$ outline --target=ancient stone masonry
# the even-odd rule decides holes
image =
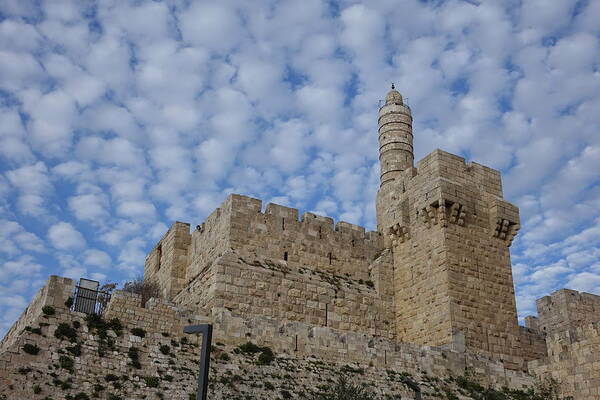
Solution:
[[[581,293],[574,290],[563,289],[553,293],[549,296],[544,296],[536,302],[538,314],[538,318],[532,317],[528,317],[526,321],[542,333],[549,334],[556,332],[560,332],[586,325],[596,322],[600,322],[600,296],[587,293]]]
[[[360,333],[346,332],[329,327],[312,326],[299,322],[279,322],[272,318],[235,316],[226,308],[214,308],[211,316],[194,315],[163,300],[151,299],[143,309],[138,295],[117,291],[113,295],[101,320],[70,310],[65,304],[72,294],[73,280],[53,276],[40,291],[39,301],[21,316],[19,324],[28,323],[19,331],[13,329],[4,342],[0,354],[0,395],[10,399],[47,398],[157,399],[166,398],[182,400],[192,398],[195,389],[199,339],[194,336],[183,336],[182,329],[185,325],[209,322],[213,323],[215,349],[213,353],[210,399],[254,399],[277,398],[284,390],[290,394],[285,398],[304,399],[307,394],[332,381],[341,373],[353,374],[353,380],[371,385],[378,394],[411,399],[415,395],[399,378],[408,376],[420,383],[424,399],[439,398],[440,389],[447,393],[460,392],[453,379],[469,374],[478,384],[522,389],[532,386],[533,378],[525,373],[505,369],[502,363],[446,349],[404,344]],[[249,341],[270,349],[274,356],[272,361],[260,363],[240,354],[238,346]],[[37,347],[37,351],[25,350],[28,345]],[[52,312],[42,310],[52,306]]]
[[[565,399],[571,397],[578,400],[600,399],[600,296],[587,293],[581,293],[574,290],[562,289],[540,299],[536,303],[539,318],[531,316],[526,318],[526,324],[530,329],[546,335],[547,358],[529,362],[529,369],[534,373],[540,376],[549,376],[561,383],[560,392]]]
[[[600,398],[600,325],[595,322],[564,331],[550,333],[546,339],[548,354],[546,359],[532,361],[528,364],[530,371],[538,376],[548,376],[560,383],[560,392],[561,398],[566,399],[572,398],[578,400],[596,400]]]
[[[600,297],[564,289],[537,301],[539,317],[526,317],[526,327],[518,326],[510,256],[511,245],[520,228],[519,209],[503,198],[500,172],[437,149],[414,165],[412,114],[399,92],[392,88],[379,112],[378,133],[381,173],[376,201],[377,231],[366,231],[363,227],[298,210],[232,193],[203,223],[175,222],[146,257],[144,279],[159,284],[160,299],[151,299],[143,309],[137,296],[117,291],[106,308],[102,333],[81,314],[69,311],[64,302],[74,293],[71,279],[51,277],[0,344],[0,386],[9,387],[10,398],[28,398],[27,378],[44,382],[44,393],[59,394],[57,387],[73,395],[75,384],[102,398],[164,398],[155,390],[158,378],[172,399],[186,399],[193,384],[197,340],[182,340],[183,325],[211,321],[218,347],[212,392],[214,399],[278,398],[268,389],[280,385],[283,398],[300,398],[309,391],[308,380],[331,381],[335,370],[364,371],[363,381],[377,384],[379,394],[412,398],[411,392],[392,376],[414,376],[429,398],[450,396],[456,377],[473,372],[481,385],[522,389],[535,383],[530,373],[559,380],[561,393],[576,400],[598,398],[600,375],[598,328],[600,321]],[[241,356],[238,346],[249,340],[276,352],[277,367],[269,366],[259,374],[251,356]],[[107,375],[121,375],[118,384],[110,384],[122,397],[104,396],[94,382]],[[62,371],[61,358],[72,352],[79,354],[72,360],[79,373],[67,382],[58,377]],[[261,387],[232,376],[259,376],[262,372],[274,378]],[[281,369],[293,372],[294,389],[272,376]],[[72,332],[77,332],[75,343],[66,348],[60,331]],[[38,346],[38,355],[24,353],[24,346],[33,352]],[[145,332],[144,338],[126,332]],[[55,313],[44,313],[49,305]],[[470,398],[463,389],[461,398]],[[227,354],[236,347],[236,355]]]

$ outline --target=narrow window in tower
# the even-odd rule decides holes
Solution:
[[[161,266],[162,250],[162,244],[159,244],[157,247],[157,267],[156,269],[157,271],[160,270]]]
[[[286,252],[288,251],[284,252],[284,261],[288,261],[288,252]]]
[[[328,254],[329,261],[329,265],[332,265],[332,254],[330,251]]]
[[[285,230],[285,218],[282,217],[282,230]]]
[[[353,238],[351,241],[351,246],[354,247],[355,245],[355,241]]]
[[[319,239],[323,238],[322,237],[322,228],[320,225],[318,233],[319,235]]]

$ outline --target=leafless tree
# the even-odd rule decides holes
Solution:
[[[144,276],[137,276],[134,280],[126,282],[123,287],[124,291],[141,295],[141,307],[145,307],[147,301],[151,298],[158,298],[160,295],[160,290],[159,286],[157,282],[152,280],[144,280]]]

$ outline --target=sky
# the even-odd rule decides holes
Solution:
[[[377,106],[394,82],[413,111],[416,160],[439,148],[502,171],[505,198],[520,207],[522,228],[511,249],[519,317],[535,313],[535,299],[563,287],[600,294],[600,23],[600,0],[423,1],[411,0],[329,1],[251,1],[1,0],[0,5],[0,337],[9,328],[50,274],[120,282],[142,274],[145,255],[176,219],[198,225],[232,192],[334,217],[375,229],[374,201],[378,183]]]

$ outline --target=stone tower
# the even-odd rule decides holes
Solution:
[[[384,106],[380,108],[378,119],[378,134],[381,170],[380,175],[380,187],[392,182],[401,175],[402,171],[413,167],[414,157],[413,151],[412,118],[410,108],[403,104],[403,100],[401,94],[392,87],[392,90],[387,94]]]
[[[404,105],[401,94],[392,88],[379,112],[379,131],[381,183],[377,196],[377,229],[385,235],[385,246],[393,250],[396,327],[398,340],[426,345],[448,345],[494,356],[509,362],[520,339],[510,261],[509,247],[519,228],[519,216],[517,207],[503,200],[500,172],[476,163],[466,163],[463,158],[438,150],[430,154],[413,166],[412,116],[409,107]]]

